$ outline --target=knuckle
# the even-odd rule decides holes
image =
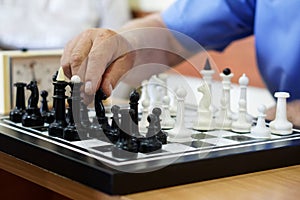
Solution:
[[[76,65],[80,65],[81,64],[83,60],[83,56],[79,53],[74,53],[71,55],[70,62],[72,66]]]

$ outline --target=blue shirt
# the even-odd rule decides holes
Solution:
[[[220,51],[233,41],[253,34],[255,35],[255,41],[257,61],[261,74],[270,92],[283,91],[289,92],[291,96],[288,100],[300,99],[300,0],[235,0],[177,0],[174,4],[162,13],[163,20],[168,28],[185,34],[192,38],[202,45],[206,49],[212,49]]]

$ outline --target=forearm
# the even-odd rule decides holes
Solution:
[[[157,63],[169,66],[175,65],[182,61],[182,57],[177,55],[181,52],[187,51],[176,41],[171,32],[167,29],[159,12],[146,17],[133,20],[124,25],[118,32],[127,39],[136,53],[135,66],[138,65],[150,63]]]

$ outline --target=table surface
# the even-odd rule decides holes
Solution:
[[[297,199],[300,195],[300,165],[293,166],[265,171],[224,178],[167,188],[133,194],[121,196],[110,196],[81,184],[43,169],[4,153],[0,152],[0,168],[6,171],[37,184],[41,186],[63,195],[72,199],[106,199],[135,200],[161,199],[166,200],[170,199],[174,200],[179,199],[231,199],[265,199]]]

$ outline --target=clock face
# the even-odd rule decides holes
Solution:
[[[52,98],[53,94],[53,90],[52,77],[55,72],[59,69],[60,65],[60,59],[62,54],[62,50],[36,50],[32,51],[28,51],[24,52],[20,51],[0,51],[0,114],[7,114],[15,107],[16,97],[16,88],[14,87],[14,83],[19,82],[23,82],[27,84],[32,80],[36,80],[38,84],[39,92],[43,90],[47,91],[49,95],[48,96],[49,107],[51,108],[53,100]],[[26,100],[25,104],[27,105],[27,102],[30,95],[29,91],[25,90]],[[68,95],[69,92],[65,93]]]

